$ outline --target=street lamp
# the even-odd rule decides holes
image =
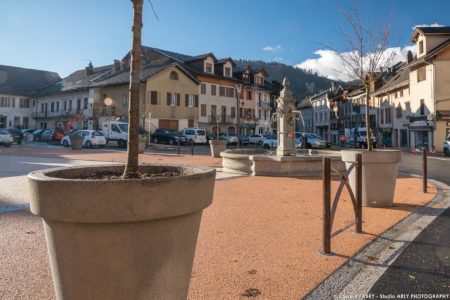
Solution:
[[[237,149],[241,148],[240,147],[240,103],[239,96],[241,92],[242,88],[242,84],[237,84],[236,87],[236,96],[237,110],[236,114],[237,120],[237,132],[236,130],[237,138]]]
[[[147,113],[149,114],[149,125],[148,140],[150,144],[151,136],[151,117],[152,113],[151,112]]]

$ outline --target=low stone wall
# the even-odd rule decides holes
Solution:
[[[276,176],[309,177],[317,177],[322,175],[322,158],[326,156],[331,158],[331,166],[341,171],[345,171],[345,165],[342,161],[339,152],[323,150],[303,150],[299,152],[300,156],[284,156],[280,157],[274,156],[270,156],[268,151],[247,149],[245,150],[228,150],[221,153],[223,170],[225,172],[244,174],[255,176]]]

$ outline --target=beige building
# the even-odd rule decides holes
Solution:
[[[442,151],[445,138],[450,132],[450,27],[417,27],[414,31],[411,40],[416,46],[417,59],[412,60],[409,64],[409,82],[411,105],[411,114],[409,127],[410,133],[410,142],[411,146],[417,146],[426,145],[432,150],[434,146],[436,151]]]

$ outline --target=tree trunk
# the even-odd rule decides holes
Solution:
[[[370,111],[369,105],[370,103],[370,87],[366,87],[366,105],[365,114],[366,122],[367,142],[367,146],[369,151],[372,151],[373,149],[372,138],[371,127],[369,111]]]
[[[142,22],[142,18],[143,0],[133,0],[133,10],[132,43],[130,70],[129,101],[128,121],[129,123],[128,145],[126,166],[122,178],[133,178],[138,177],[137,168],[138,170],[138,154],[139,132],[139,105],[140,83],[139,75],[140,71],[141,40]]]

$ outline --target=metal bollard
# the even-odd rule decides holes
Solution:
[[[177,149],[177,154],[179,157],[180,153],[180,141],[178,138]]]
[[[323,245],[322,254],[328,255],[331,254],[331,217],[330,213],[331,201],[331,177],[330,158],[323,158],[322,162],[323,176]]]
[[[358,233],[362,233],[362,170],[363,166],[362,163],[362,154],[357,154],[356,157],[356,199],[357,205],[356,228],[356,232]]]
[[[193,157],[194,153],[194,143],[192,140],[191,149],[191,154]]]
[[[427,193],[427,153],[428,151],[426,147],[424,147],[422,151],[423,165],[423,193]]]

